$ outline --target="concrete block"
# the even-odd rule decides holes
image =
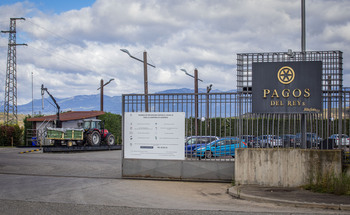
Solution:
[[[328,174],[339,174],[342,172],[341,159],[341,150],[324,150],[302,149],[292,149],[276,148],[264,149],[248,148],[246,149],[236,149],[235,176],[236,184],[256,184],[265,186],[294,187],[300,186],[305,184],[319,175]]]

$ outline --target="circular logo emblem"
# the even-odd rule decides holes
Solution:
[[[291,67],[285,66],[281,68],[278,72],[277,76],[279,81],[283,84],[287,84],[291,83],[294,79],[295,78],[295,74],[294,70]]]

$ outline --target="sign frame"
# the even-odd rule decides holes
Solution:
[[[129,159],[150,159],[173,160],[185,160],[185,112],[124,112],[124,158]]]
[[[252,62],[252,113],[318,113],[322,112],[322,61],[297,61],[293,62]]]

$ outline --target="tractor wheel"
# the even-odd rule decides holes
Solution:
[[[106,142],[108,146],[112,146],[115,145],[115,139],[114,135],[110,133],[111,134],[108,134],[106,138]]]
[[[99,146],[101,142],[101,137],[99,132],[98,131],[94,131],[90,134],[88,134],[87,139],[88,144],[92,146]]]

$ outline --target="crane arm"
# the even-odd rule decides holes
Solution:
[[[55,99],[49,92],[46,87],[45,89],[43,83],[41,86],[41,93],[43,97],[45,90],[50,97],[56,106],[57,108],[57,125],[60,125],[60,114],[59,116],[60,111],[60,107]]]

